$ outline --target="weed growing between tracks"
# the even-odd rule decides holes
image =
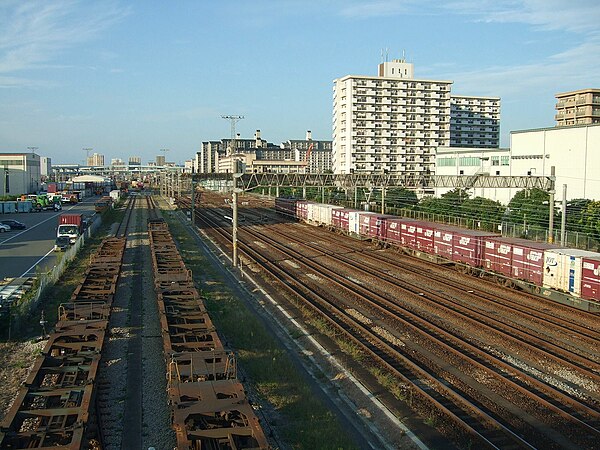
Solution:
[[[168,214],[164,214],[173,236],[178,243],[181,254],[188,268],[192,270],[196,282],[203,292],[209,314],[227,345],[235,350],[239,364],[243,370],[240,376],[252,393],[256,393],[270,405],[263,410],[271,426],[278,430],[278,434],[287,446],[296,449],[350,449],[356,447],[341,426],[335,415],[325,407],[303,375],[299,373],[284,347],[265,329],[263,324],[247,306],[244,302],[232,295],[222,277],[206,258],[197,250],[194,242],[184,227]],[[250,379],[243,380],[244,374]]]

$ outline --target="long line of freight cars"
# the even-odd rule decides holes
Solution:
[[[600,253],[562,247],[558,245],[502,236],[496,233],[465,229],[444,224],[357,210],[292,198],[276,198],[275,205],[278,212],[317,226],[324,226],[361,239],[368,239],[399,247],[413,255],[440,263],[454,263],[461,271],[479,276],[489,275],[507,286],[516,286],[526,291],[591,312],[600,312]]]
[[[243,386],[238,379],[234,355],[226,350],[207,312],[202,299],[195,287],[191,273],[186,267],[165,222],[158,218],[151,218],[148,226],[164,351],[167,368],[168,394],[178,449],[268,449],[269,445],[258,419],[245,393]]]

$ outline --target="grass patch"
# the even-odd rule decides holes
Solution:
[[[236,352],[240,366],[249,377],[259,395],[264,399],[276,410],[277,416],[269,419],[273,425],[280,429],[280,435],[293,449],[353,449],[357,447],[341,426],[336,416],[323,405],[322,401],[313,391],[311,386],[289,357],[285,349],[264,327],[262,323],[247,306],[228,291],[224,282],[205,257],[196,250],[196,244],[189,237],[188,230],[167,212],[164,216],[168,223],[173,236],[177,241],[183,258],[188,268],[192,270],[195,279],[204,294],[207,309],[220,334]]]
[[[385,371],[377,367],[370,367],[369,371],[385,389],[389,391],[393,394],[396,399],[405,401],[407,397],[407,390],[405,385],[397,380],[397,378]]]

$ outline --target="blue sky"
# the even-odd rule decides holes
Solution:
[[[303,139],[308,128],[316,139],[331,139],[332,80],[349,74],[375,75],[384,48],[391,59],[404,55],[415,64],[415,78],[453,80],[453,94],[501,96],[501,146],[509,146],[509,131],[554,125],[555,93],[585,88],[600,88],[600,0],[240,0],[151,1],[1,0],[0,5],[0,152],[27,151],[27,147],[38,147],[37,154],[51,157],[54,163],[83,163],[86,147],[111,159],[138,155],[148,162],[168,147],[167,159],[177,162],[192,158],[201,142],[230,136],[230,124],[220,116],[230,114],[246,116],[236,125],[243,138],[251,138],[256,129],[261,129],[262,137],[277,144],[288,139]]]

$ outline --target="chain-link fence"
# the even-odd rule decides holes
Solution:
[[[36,275],[37,281],[34,285],[35,290],[32,295],[27,295],[25,300],[19,303],[16,307],[17,311],[13,312],[13,317],[15,318],[17,327],[19,319],[29,316],[37,307],[44,291],[47,287],[56,283],[65,271],[69,263],[73,260],[80,249],[84,246],[86,241],[91,238],[102,222],[100,215],[96,215],[94,220],[79,238],[63,253],[57,259],[56,264],[52,269],[47,272]]]

